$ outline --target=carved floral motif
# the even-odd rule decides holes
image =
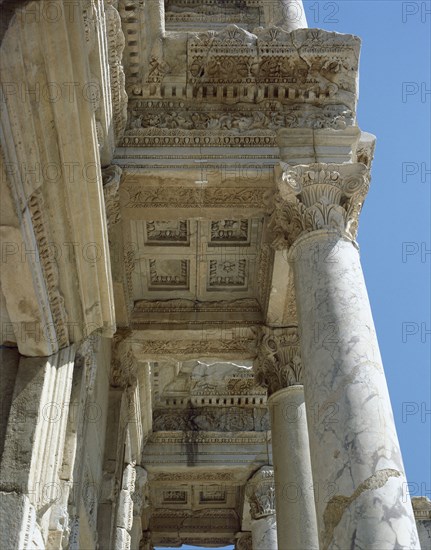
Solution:
[[[320,229],[335,229],[352,240],[356,238],[360,211],[369,187],[369,175],[367,167],[360,163],[338,165],[318,163],[310,165],[300,165],[292,167],[286,165],[281,179],[278,183],[278,192],[275,198],[275,207],[269,224],[275,235],[273,246],[277,248],[283,248],[290,247],[301,234]]]
[[[210,225],[211,237],[211,242],[221,244],[219,243],[243,242],[247,242],[248,238],[248,220],[228,220],[212,221]]]
[[[28,208],[31,218],[34,232],[34,236],[37,246],[41,268],[43,273],[50,306],[57,344],[59,348],[66,347],[69,345],[69,332],[67,327],[68,319],[64,298],[60,290],[58,261],[52,251],[52,245],[53,241],[49,227],[44,198],[41,188],[38,188],[31,196],[28,201]]]
[[[246,485],[246,495],[250,503],[250,511],[252,519],[259,519],[275,513],[275,498],[274,475],[273,467],[265,466],[256,472]]]
[[[254,370],[257,382],[263,386],[268,387],[268,394],[270,395],[283,388],[297,384],[302,384],[302,368],[297,327],[279,328],[273,328],[261,326],[258,347],[258,354],[254,364]]]

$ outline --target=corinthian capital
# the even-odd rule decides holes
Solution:
[[[275,513],[275,498],[274,475],[273,467],[268,466],[264,466],[257,471],[248,482],[246,486],[246,495],[250,504],[250,510],[252,519],[258,519]]]
[[[315,163],[317,164],[291,166],[283,164],[281,176],[278,182],[278,192],[275,198],[275,207],[271,217],[270,226],[275,233],[274,248],[281,248],[290,247],[301,234],[321,229],[335,229],[352,240],[356,238],[359,216],[364,200],[369,188],[369,174],[368,169],[363,163],[341,164],[335,164]]]
[[[268,396],[283,388],[293,385],[302,384],[302,369],[299,342],[298,330],[296,326],[284,328],[273,328],[262,326],[260,330],[258,350],[258,354],[254,364],[254,370],[256,379],[259,384],[268,388]]]

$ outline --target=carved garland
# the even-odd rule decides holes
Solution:
[[[103,190],[104,194],[107,223],[108,230],[113,226],[119,222],[121,218],[119,200],[119,186],[123,169],[116,165],[112,165],[102,170],[103,182]]]
[[[122,29],[120,16],[115,6],[118,3],[114,0],[105,0],[105,12],[107,31],[108,53],[112,99],[113,113],[113,123],[116,142],[123,136],[127,120],[127,110],[128,98],[125,87],[125,76],[122,64],[122,56],[125,45],[125,38]]]

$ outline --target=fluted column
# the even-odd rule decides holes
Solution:
[[[307,28],[307,23],[303,4],[302,0],[264,0],[263,3],[264,17],[266,26],[277,26],[289,31],[301,28]]]
[[[269,397],[268,404],[271,416],[272,448],[274,466],[278,545],[279,550],[297,550],[302,548],[310,550],[318,550],[318,540],[306,414],[302,381],[302,370],[298,332],[296,325],[285,328],[276,328],[262,327],[260,336],[258,357],[254,365],[257,381],[267,387]]]
[[[253,475],[246,485],[246,495],[250,503],[251,523],[252,544],[253,550],[278,550],[275,511],[275,501],[274,472],[272,467],[268,466],[264,466]]]
[[[318,491],[316,507],[321,549],[356,548],[383,550],[396,548],[411,549],[420,548],[411,505],[405,494],[406,479],[371,312],[355,239],[359,213],[369,185],[368,171],[364,164],[348,163],[340,165],[319,163],[305,166],[286,167],[278,183],[278,195],[271,225],[278,234],[278,244],[290,248],[288,257],[293,269],[304,372],[304,384],[314,485]]]

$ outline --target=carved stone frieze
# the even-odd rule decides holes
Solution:
[[[217,33],[211,32],[199,34],[190,38],[188,42],[188,76],[195,85],[206,84],[224,84],[241,83],[250,85],[263,83],[282,84],[305,100],[322,96],[336,97],[339,90],[351,94],[350,100],[355,102],[356,82],[356,73],[358,66],[359,40],[355,37],[313,29],[303,29],[289,33],[277,27],[268,28],[254,35],[234,25],[231,25]]]
[[[194,511],[190,510],[176,510],[164,508],[162,509],[155,509],[152,514],[150,522],[150,528],[156,531],[179,532],[184,531],[188,533],[201,533],[214,531],[229,532],[238,530],[239,523],[239,519],[235,510],[225,509],[207,509]]]
[[[263,386],[268,388],[268,394],[270,395],[283,388],[297,384],[302,384],[302,369],[299,342],[298,330],[296,326],[284,328],[273,328],[262,326],[260,330],[258,346],[258,353],[254,365],[254,370],[257,382]]]
[[[427,520],[431,521],[431,500],[427,497],[412,497],[412,505],[414,513],[416,520]]]
[[[278,192],[275,198],[275,208],[271,217],[270,226],[275,236],[273,246],[280,249],[291,246],[299,236],[305,233],[321,229],[334,229],[351,239],[355,239],[357,231],[360,212],[369,187],[369,172],[367,167],[360,163],[338,165],[332,164],[317,163],[312,165],[284,166],[282,176],[278,183]]]
[[[275,513],[275,498],[274,475],[274,471],[272,467],[268,466],[264,466],[253,475],[246,485],[246,495],[250,503],[250,510],[252,519],[259,519]]]
[[[129,183],[122,188],[125,194],[125,208],[177,208],[226,207],[245,208],[256,207],[266,211],[269,207],[270,201],[273,191],[266,188],[250,187],[223,188],[219,187],[196,188],[160,186],[143,186]]]
[[[167,0],[165,4],[165,13],[167,29],[176,28],[181,24],[181,29],[189,25],[193,28],[198,24],[208,26],[209,23],[216,24],[221,24],[233,23],[255,27],[261,22],[261,12],[259,4],[259,0],[216,0],[210,3],[203,0]]]
[[[237,407],[221,408],[217,407],[198,407],[200,408],[176,409],[156,409],[153,414],[153,428],[155,432],[160,431],[196,431],[221,432],[254,431],[259,432],[269,430],[269,418],[266,409],[260,408],[252,409],[248,409]]]
[[[60,290],[59,271],[56,255],[52,249],[54,241],[51,233],[45,205],[44,196],[41,188],[38,188],[31,196],[28,200],[27,207],[30,214],[41,267],[43,274],[54,326],[56,342],[50,342],[60,348],[69,346],[68,316],[65,305],[65,300]],[[48,333],[46,338],[50,339]]]
[[[198,402],[200,398],[220,396],[235,396],[246,395],[250,397],[250,402],[254,405],[252,396],[259,395],[263,395],[263,390],[255,381],[252,374],[248,376],[242,376],[230,377],[223,380],[223,384],[214,382],[209,384],[206,380],[197,379],[197,380],[192,379],[192,383],[190,391],[190,396]],[[225,404],[223,400],[219,400],[219,404],[224,405],[231,404],[231,400],[228,399]]]
[[[97,371],[97,358],[96,354],[99,346],[99,338],[97,334],[94,334],[90,336],[80,344],[77,350],[75,360],[75,365],[84,367],[86,387],[88,394],[92,394],[94,390]]]

